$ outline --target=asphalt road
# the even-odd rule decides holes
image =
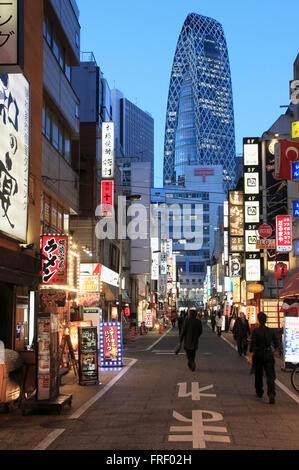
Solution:
[[[46,425],[53,428],[48,438],[39,448],[51,450],[97,450],[116,451],[110,453],[114,459],[117,451],[144,450],[154,452],[158,450],[169,451],[222,450],[299,450],[299,402],[294,399],[281,388],[277,387],[276,405],[269,405],[266,393],[262,400],[255,396],[254,379],[246,358],[240,357],[228,342],[214,334],[208,326],[204,326],[196,359],[197,367],[193,373],[188,369],[186,357],[183,349],[177,357],[173,352],[178,340],[178,329],[172,329],[158,339],[149,335],[125,346],[125,357],[130,358],[129,366],[122,370],[114,383],[89,406],[63,420],[50,422]]]

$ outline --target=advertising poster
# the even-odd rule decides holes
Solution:
[[[299,363],[299,317],[290,317],[286,316],[285,319],[285,362],[293,363],[295,364]]]
[[[98,361],[97,338],[97,327],[78,327],[79,345],[79,385],[94,384],[98,384]]]
[[[100,327],[100,347],[101,367],[118,367],[122,366],[122,347],[121,328],[121,324],[117,322],[111,322],[107,323],[102,323]]]

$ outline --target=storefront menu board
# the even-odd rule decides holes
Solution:
[[[94,384],[98,384],[99,381],[98,376],[98,361],[97,338],[97,327],[78,327],[79,343],[79,385]]]
[[[120,367],[123,365],[122,360],[122,348],[121,325],[119,322],[110,322],[108,323],[102,323],[100,326],[100,355],[101,367]]]
[[[287,362],[295,364],[299,363],[299,317],[290,317],[286,316],[285,319],[285,362]]]
[[[58,380],[59,364],[58,356],[59,352],[59,345],[58,334],[59,318],[57,314],[38,314],[37,327],[38,344],[37,351],[37,400],[39,401],[52,400],[56,398],[59,392]]]

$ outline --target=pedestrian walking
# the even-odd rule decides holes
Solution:
[[[223,319],[221,311],[219,311],[216,317],[216,324],[217,332],[218,336],[221,336],[222,327],[223,323]]]
[[[259,326],[253,330],[251,339],[249,363],[253,366],[255,377],[255,388],[257,396],[261,398],[264,392],[263,387],[263,371],[265,371],[267,382],[267,392],[270,404],[275,404],[275,381],[276,377],[275,370],[275,361],[274,356],[278,346],[278,340],[275,332],[266,326],[267,317],[262,311],[258,315],[258,322]]]
[[[242,356],[242,355],[246,356],[248,347],[248,337],[250,336],[250,332],[249,323],[245,316],[244,312],[241,312],[240,317],[237,317],[232,331],[234,338],[237,342],[237,346],[239,355]]]
[[[170,317],[172,325],[172,327],[175,327],[176,322],[177,318],[177,315],[175,310],[172,310]]]
[[[216,311],[213,310],[211,313],[211,323],[212,329],[215,333],[216,323]]]
[[[198,348],[198,344],[199,338],[202,333],[202,324],[200,319],[196,318],[197,314],[196,309],[190,309],[187,317],[184,321],[181,332],[180,337],[181,345],[184,339],[184,349],[185,349],[188,361],[188,366],[190,370],[194,371],[196,366],[195,361],[196,352]]]
[[[178,322],[179,334],[180,334],[184,320],[186,316],[186,315],[184,311],[181,311],[179,316],[178,318]]]

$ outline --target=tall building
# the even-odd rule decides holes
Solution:
[[[167,107],[164,152],[164,185],[174,184],[180,186],[189,185],[186,180],[185,169],[187,165],[222,165],[225,189],[233,187],[236,169],[235,158],[235,139],[232,89],[229,60],[225,37],[222,27],[216,20],[193,13],[186,18],[179,38],[174,58],[171,75]]]
[[[154,187],[154,120],[148,112],[144,111],[124,97],[122,93],[116,89],[112,89],[111,94],[113,105],[113,121],[115,122],[116,134],[116,143],[118,151],[118,162],[123,174],[123,182],[126,186],[130,185],[130,162],[149,162],[151,165],[151,187]]]

